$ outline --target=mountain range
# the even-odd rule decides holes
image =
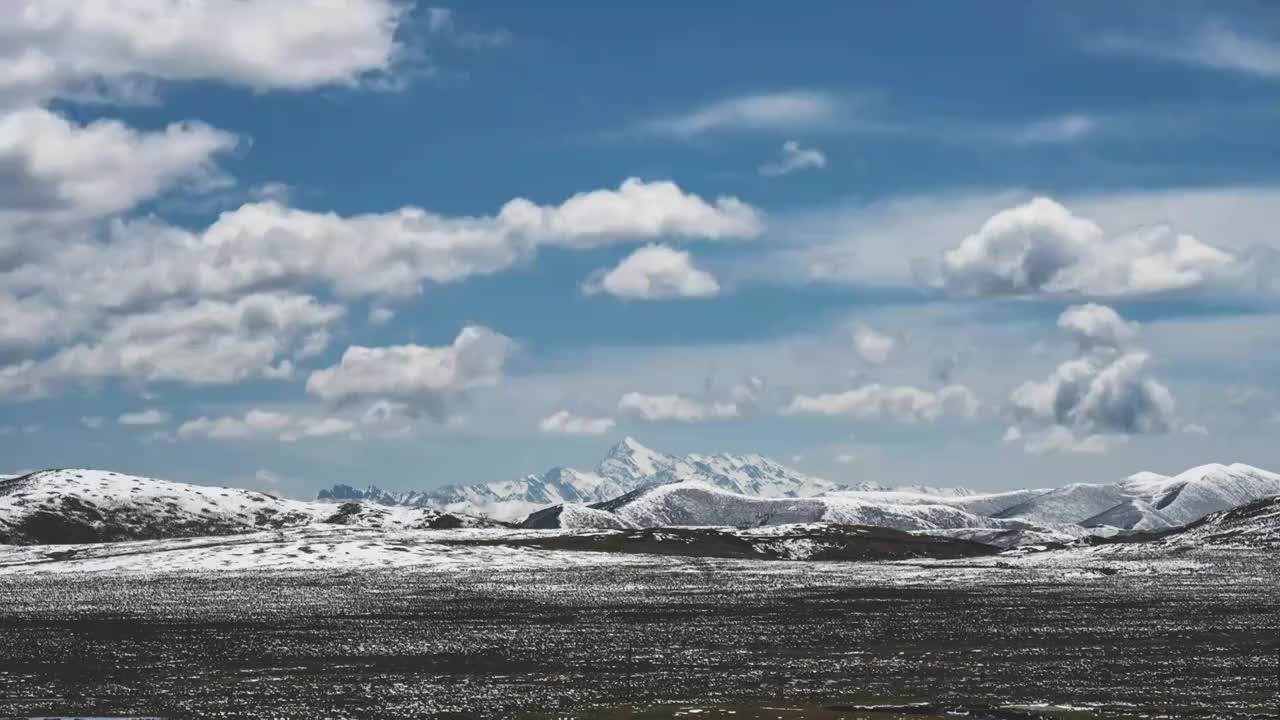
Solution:
[[[48,470],[0,480],[0,544],[69,543],[235,534],[261,530],[340,525],[389,530],[519,526],[529,529],[626,530],[665,527],[725,527],[742,529],[805,525],[869,526],[1006,547],[1126,533],[1156,534],[1184,527],[1209,516],[1280,495],[1280,475],[1242,464],[1199,466],[1169,477],[1145,471],[1116,482],[984,493],[964,489],[921,486],[887,487],[874,483],[842,484],[805,474],[758,455],[667,455],[626,437],[590,472],[560,467],[515,481],[446,487],[430,491],[393,493],[371,486],[362,490],[341,484],[321,493],[317,501],[300,501],[244,489],[206,487],[95,470]]]
[[[1208,515],[1280,493],[1280,475],[1243,464],[1196,466],[1172,477],[1144,471],[1113,483],[1085,483],[991,493],[951,487],[911,486],[888,487],[872,482],[844,484],[809,475],[757,454],[692,454],[682,458],[655,451],[628,437],[614,446],[591,472],[560,467],[516,481],[447,487],[427,492],[391,493],[372,486],[362,491],[342,484],[319,494],[322,500],[355,500],[484,516],[540,528],[635,528],[661,526],[753,526],[816,522],[860,524],[1002,542],[1028,538],[1061,538],[1121,531],[1156,531],[1184,525]]]
[[[392,507],[369,503],[304,502],[246,489],[201,486],[95,470],[61,469],[42,471],[0,479],[0,544],[59,544],[227,535],[273,529],[286,529],[317,525],[334,525],[402,530],[492,526],[496,523],[426,508]]]
[[[590,504],[608,501],[646,486],[692,480],[739,495],[763,498],[804,498],[851,491],[899,491],[941,496],[964,496],[972,493],[964,489],[917,486],[890,488],[875,483],[841,484],[806,474],[756,454],[691,454],[681,458],[653,450],[628,436],[612,447],[594,470],[585,471],[557,466],[540,475],[532,474],[518,480],[468,485],[449,485],[434,490],[393,492],[371,485],[363,489],[340,483],[318,494],[320,500],[366,501],[387,505],[437,509],[514,522],[548,506],[562,504]]]

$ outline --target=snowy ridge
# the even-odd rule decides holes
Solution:
[[[42,471],[0,481],[0,544],[65,543],[225,535],[264,530],[323,524],[385,529],[420,529],[485,525],[484,520],[427,509],[397,508],[360,503],[340,504],[296,501],[246,489],[200,486],[95,470],[61,469]]]
[[[1270,497],[1207,516],[1181,530],[1164,535],[1159,542],[1165,545],[1183,547],[1219,546],[1261,548],[1280,551],[1280,497]]]
[[[1075,484],[1049,491],[999,512],[996,517],[1024,520],[1036,524],[1071,523],[1088,527],[1109,526],[1132,530],[1156,530],[1184,525],[1212,513],[1226,510],[1267,497],[1280,495],[1280,475],[1242,464],[1209,464],[1192,468],[1172,477],[1146,472],[1136,474],[1121,482],[1108,485]]]
[[[683,458],[652,450],[628,436],[614,446],[592,472],[556,467],[540,475],[530,475],[520,480],[470,485],[449,485],[436,490],[394,493],[372,485],[363,490],[341,484],[319,493],[319,500],[349,500],[435,509],[516,522],[547,506],[576,504],[588,505],[607,501],[647,486],[693,480],[742,495],[770,498],[803,498],[842,492],[906,492],[918,495],[969,496],[971,491],[957,488],[933,488],[922,486],[890,488],[872,482],[844,485],[806,474],[756,454],[691,454]]]
[[[731,492],[697,480],[689,480],[644,488],[614,501],[588,507],[567,506],[559,510],[557,525],[536,524],[537,527],[625,527],[629,528],[730,526],[742,528],[811,523],[826,523],[873,526],[905,531],[929,531],[941,529],[984,528],[1001,531],[1025,528],[1028,523],[983,517],[946,504],[920,502],[896,504],[849,496],[793,498],[755,497]],[[532,516],[528,522],[537,523],[539,516]]]
[[[1055,489],[1033,489],[987,494],[932,488],[881,488],[868,484],[855,489],[800,475],[788,476],[791,484],[777,479],[778,465],[758,456],[694,456],[687,459],[696,471],[690,478],[646,486],[608,502],[589,504],[565,504],[529,516],[525,526],[545,528],[634,528],[676,526],[715,526],[754,527],[793,523],[841,523],[869,525],[977,541],[1008,547],[1023,543],[1067,542],[1089,535],[1110,536],[1120,532],[1150,532],[1179,527],[1208,515],[1280,493],[1280,475],[1241,464],[1197,466],[1172,477],[1143,472],[1115,484],[1074,484]],[[769,478],[762,486],[754,483],[759,477]],[[708,475],[722,479],[718,483],[707,480]]]

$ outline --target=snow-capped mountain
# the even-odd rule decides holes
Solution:
[[[887,488],[875,483],[843,485],[798,471],[759,455],[693,454],[681,458],[648,448],[629,436],[614,446],[592,472],[558,467],[539,475],[530,475],[520,480],[471,485],[453,485],[430,491],[395,493],[371,486],[363,490],[340,484],[319,493],[320,500],[355,500],[414,507],[426,507],[510,521],[519,520],[540,509],[559,504],[591,504],[607,501],[646,486],[693,480],[737,494],[766,498],[792,498],[820,496],[838,492],[863,492],[904,491],[924,495],[967,496],[969,491],[956,488]]]
[[[1176,546],[1220,546],[1280,549],[1280,497],[1269,497],[1209,515],[1177,531],[1167,534],[1158,541],[1162,544]]]
[[[1109,535],[1124,531],[1162,531],[1187,525],[1203,517],[1280,494],[1280,475],[1244,465],[1203,465],[1173,476],[1139,473],[1119,482],[980,494],[965,490],[919,486],[888,488],[875,484],[843,485],[796,471],[759,455],[692,455],[682,458],[654,451],[629,438],[615,445],[593,471],[558,468],[518,480],[478,485],[457,485],[426,492],[396,493],[337,485],[314,503],[285,499],[249,490],[205,487],[89,470],[51,470],[0,480],[0,543],[80,542],[225,534],[322,524],[401,529],[497,524],[484,518],[522,519],[528,528],[643,528],[667,526],[759,527],[798,523],[859,524],[1004,544],[1028,538],[1064,541],[1090,534]]]
[[[486,525],[484,520],[427,509],[401,508],[364,503],[340,504],[296,501],[246,489],[200,486],[95,470],[59,469],[0,480],[0,544],[77,543],[222,535],[321,524],[393,529],[420,529]]]
[[[1212,513],[1229,509],[1266,497],[1280,495],[1280,475],[1242,464],[1210,464],[1192,468],[1171,477],[1143,471],[1115,484],[1074,484],[1051,490],[995,513],[994,517],[1023,520],[1037,524],[1077,524],[1087,527],[1109,526],[1129,530],[1157,530],[1184,525]]]
[[[755,497],[728,491],[698,480],[687,480],[642,488],[612,501],[586,506],[570,505],[546,510],[530,516],[525,523],[525,527],[627,528],[698,526],[730,526],[743,528],[804,523],[828,523],[875,526],[905,531],[923,531],[964,528],[984,528],[1002,531],[1026,528],[1029,524],[1021,521],[996,519],[977,515],[941,502],[894,502],[875,497],[870,493],[797,498],[779,497]]]
[[[865,524],[917,532],[943,531],[950,536],[1004,544],[1022,538],[1064,541],[1087,534],[1109,535],[1121,531],[1152,531],[1182,526],[1209,514],[1280,494],[1280,475],[1241,464],[1198,466],[1172,477],[1143,472],[1113,484],[1075,484],[1053,489],[1032,489],[986,494],[935,488],[887,488],[869,484],[852,488],[796,474],[759,456],[690,456],[684,461],[694,467],[694,474],[659,484],[649,484],[614,500],[601,503],[567,503],[528,516],[526,527],[625,528],[668,526],[732,526],[743,527],[816,522]]]

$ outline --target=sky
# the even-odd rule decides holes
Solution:
[[[512,479],[558,465],[590,468],[625,435],[666,453],[755,452],[833,481],[958,485],[991,490],[1117,480],[1140,470],[1172,473],[1210,461],[1280,469],[1280,7],[1271,2],[815,3],[796,13],[771,4],[564,4],[473,2],[447,7],[392,0],[118,0],[19,0],[0,38],[0,469],[94,467],[192,482],[249,486],[305,497],[336,482],[401,490]]]

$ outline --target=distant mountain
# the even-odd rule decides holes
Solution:
[[[290,500],[251,490],[200,486],[93,470],[63,469],[43,471],[0,480],[0,544],[81,543],[223,535],[321,524],[393,529],[420,529],[486,526],[495,524],[480,519],[428,509],[396,508],[357,502],[338,504]]]
[[[880,492],[889,490],[960,497],[972,494],[959,488],[887,488],[875,483],[843,485],[802,473],[760,455],[694,454],[681,458],[647,448],[629,436],[614,446],[592,472],[558,467],[539,475],[530,475],[520,480],[471,485],[452,485],[429,491],[389,492],[372,485],[364,489],[339,484],[318,494],[320,500],[352,500],[441,510],[515,521],[548,506],[563,504],[587,505],[607,501],[646,486],[693,480],[737,494],[766,498],[793,498],[818,496],[839,492]]]
[[[1064,542],[1089,535],[1113,536],[1131,532],[1161,534],[1280,494],[1280,475],[1245,465],[1202,465],[1173,476],[1140,473],[1118,482],[979,494],[964,489],[919,487],[886,488],[876,484],[843,485],[804,474],[758,455],[691,455],[681,458],[654,451],[629,438],[615,445],[592,472],[560,467],[516,481],[447,487],[425,492],[397,493],[339,485],[320,494],[322,501],[305,502],[242,489],[205,487],[91,470],[48,470],[0,480],[0,543],[67,543],[219,535],[315,525],[344,525],[395,530],[502,525],[486,518],[523,518],[523,527],[580,529],[712,526],[743,528],[827,524],[873,526],[1005,546]]]
[[[998,512],[993,516],[1008,519],[1019,519],[1038,524],[1078,524],[1087,527],[1109,526],[1129,530],[1156,530],[1183,525],[1215,512],[1226,510],[1266,497],[1280,495],[1280,475],[1242,464],[1209,464],[1192,468],[1172,477],[1147,472],[1135,474],[1116,484],[1073,484],[1049,491]]]
[[[982,528],[1004,531],[1029,528],[1026,522],[985,517],[939,502],[895,502],[876,497],[871,493],[796,498],[784,497],[755,497],[725,490],[697,480],[688,480],[659,485],[647,486],[611,501],[585,506],[568,505],[548,509],[530,516],[524,523],[525,527],[623,528],[727,526],[746,528],[796,524],[829,523],[873,526],[905,531],[932,531],[941,529]]]
[[[1113,484],[1075,484],[1053,489],[1031,489],[981,495],[960,489],[914,488],[882,488],[871,483],[853,488],[798,474],[759,456],[690,456],[683,461],[694,466],[695,473],[657,484],[648,484],[608,502],[560,504],[528,516],[525,527],[606,528],[638,528],[668,526],[721,526],[752,527],[798,523],[844,523],[870,525],[917,532],[939,532],[945,535],[1003,545],[1021,542],[1065,541],[1088,534],[1110,535],[1119,532],[1156,531],[1183,526],[1207,515],[1280,494],[1280,475],[1241,464],[1197,466],[1173,477],[1143,472]]]

